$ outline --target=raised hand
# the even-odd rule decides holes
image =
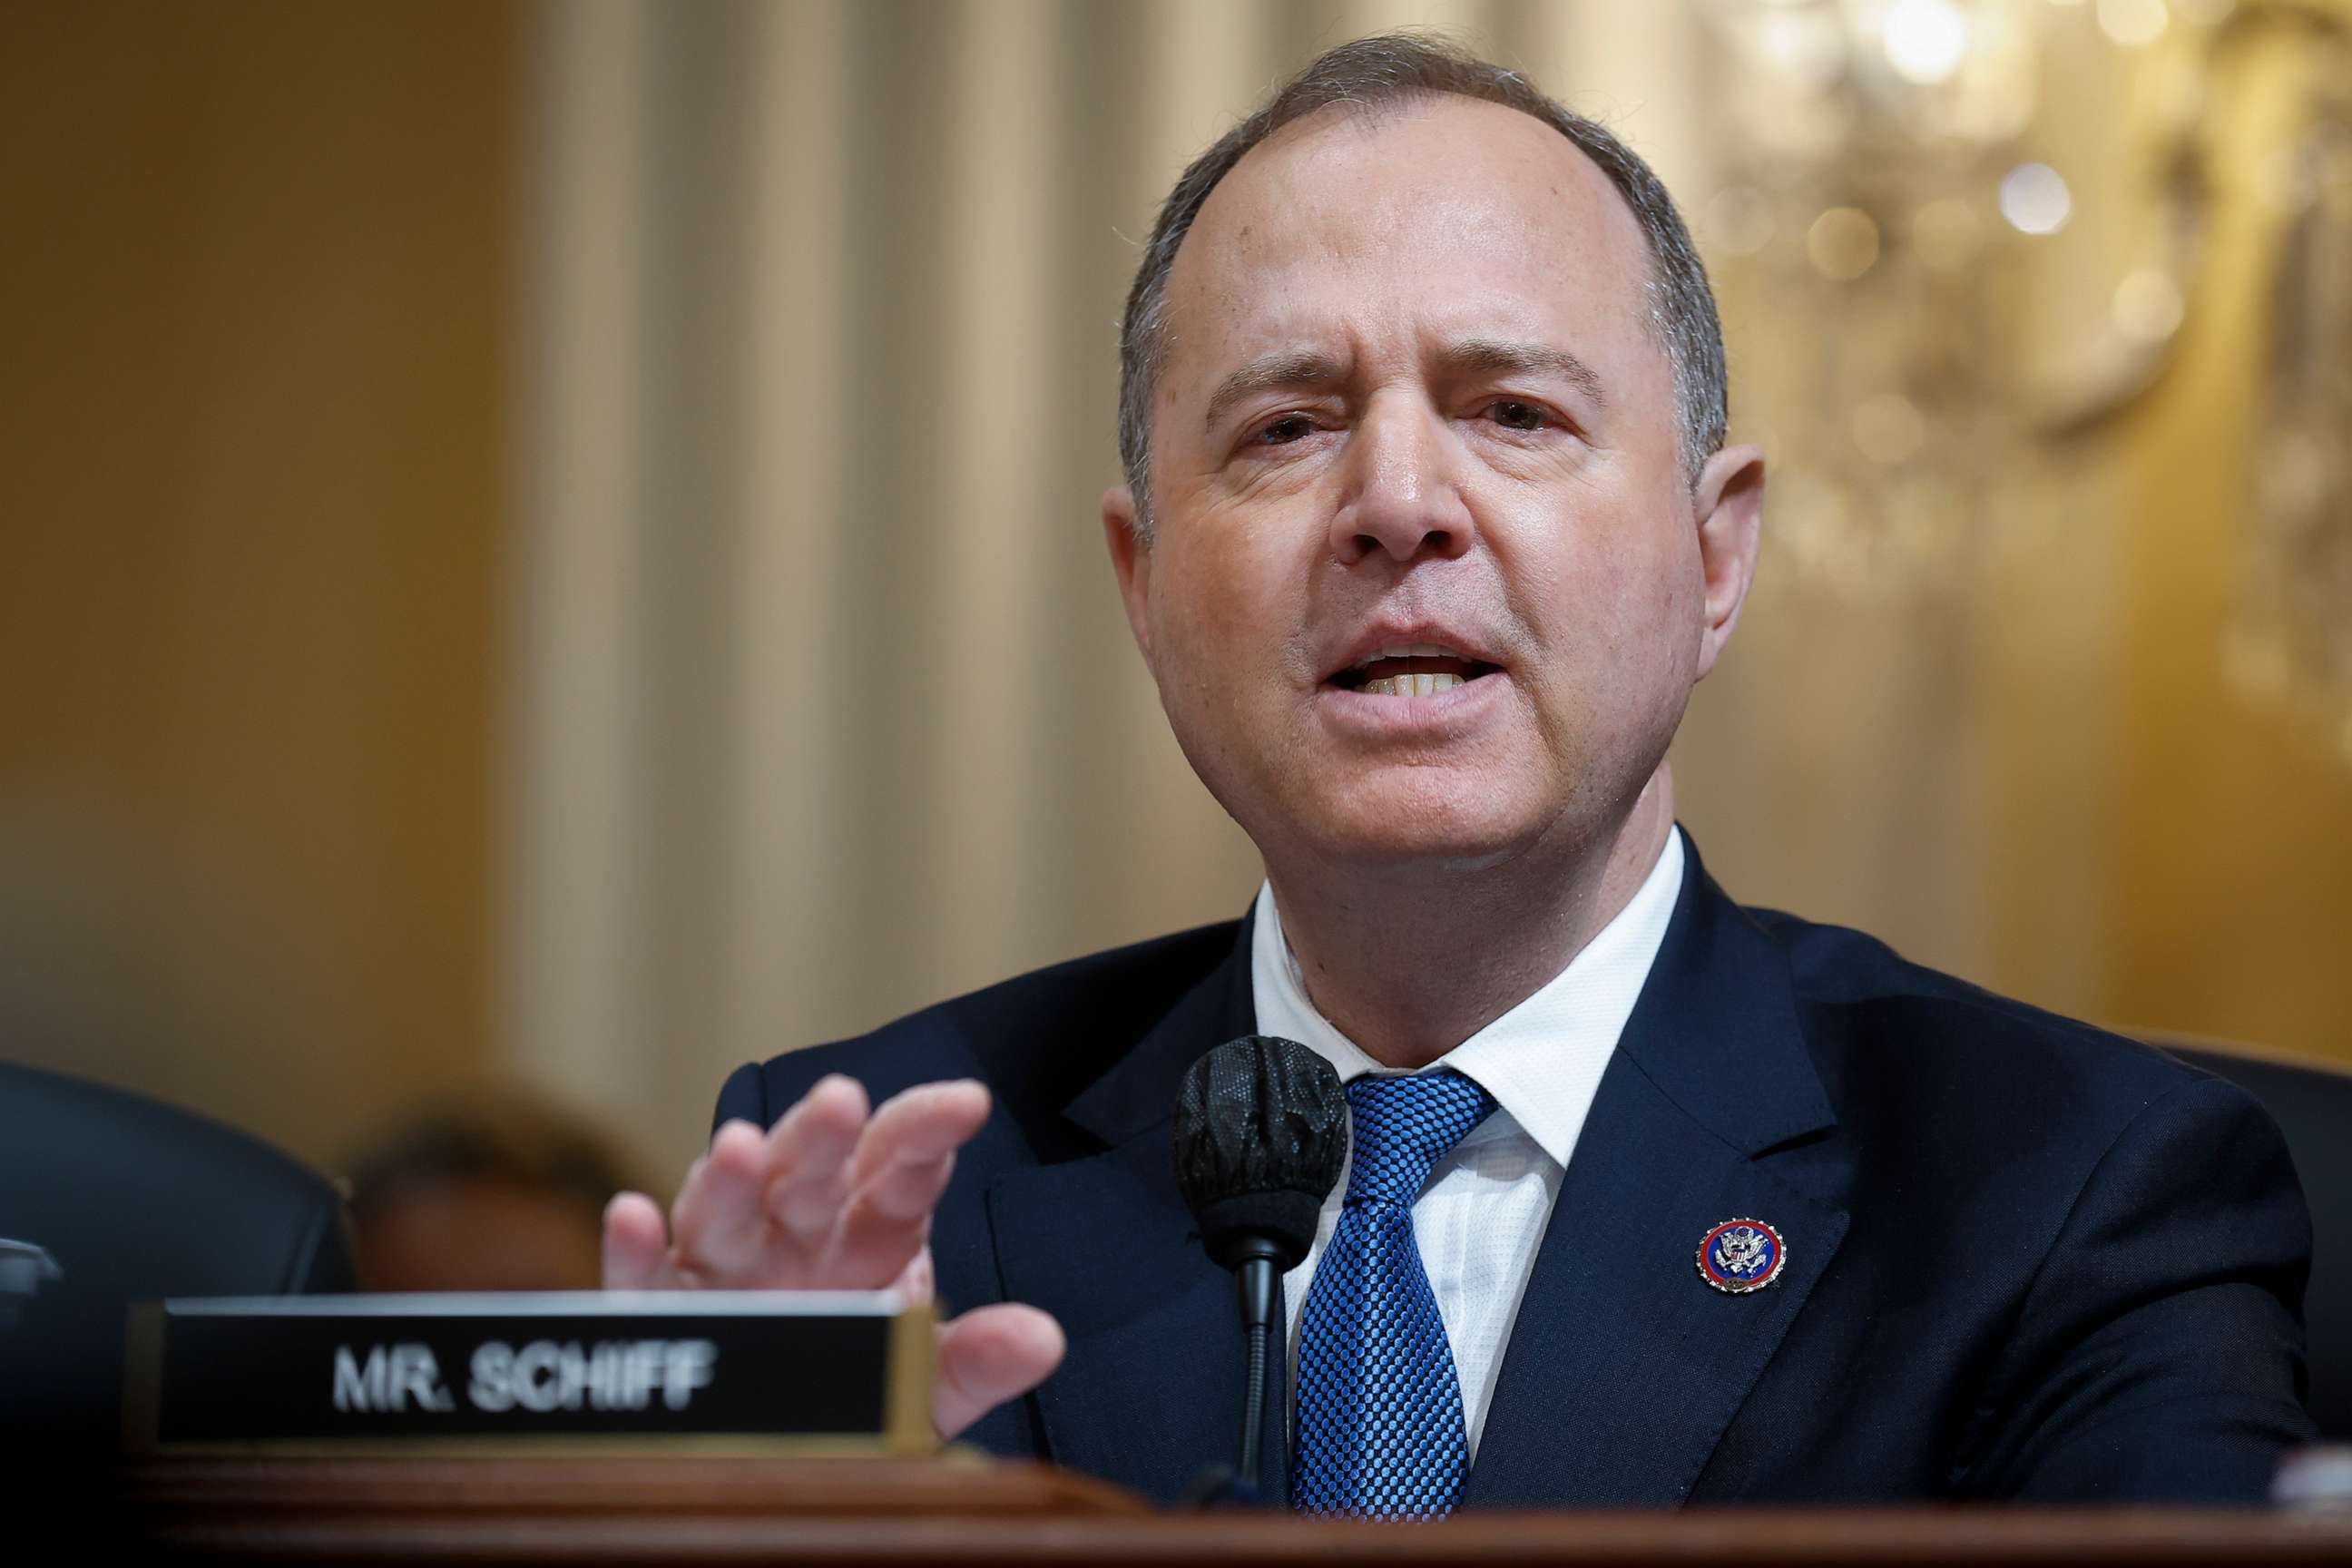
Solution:
[[[691,1166],[668,1217],[645,1194],[623,1192],[609,1204],[604,1217],[604,1282],[609,1289],[900,1289],[912,1303],[930,1300],[933,1285],[929,1237],[932,1212],[952,1172],[956,1151],[980,1129],[989,1112],[988,1090],[976,1081],[931,1083],[907,1089],[870,1112],[863,1087],[835,1074],[821,1080],[765,1134],[749,1121],[730,1121],[714,1135],[709,1152]],[[932,1417],[942,1437],[952,1437],[994,1405],[1030,1391],[1053,1371],[1062,1356],[1065,1338],[1052,1318],[1032,1307],[1000,1303],[973,1309],[941,1328]]]

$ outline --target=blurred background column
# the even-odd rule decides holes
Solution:
[[[524,62],[509,8],[475,0],[319,5],[240,0],[195,6],[79,0],[0,9],[0,1055],[121,1083],[260,1131],[316,1160],[331,1158],[404,1101],[487,1066],[489,910],[492,650],[506,616],[501,581],[518,73]]]

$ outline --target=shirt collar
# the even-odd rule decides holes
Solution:
[[[1628,903],[1554,978],[1423,1071],[1453,1068],[1480,1083],[1551,1161],[1567,1165],[1606,1067],[1663,942],[1683,879],[1685,855],[1679,827],[1671,831],[1654,867]],[[1270,881],[1257,895],[1252,942],[1253,993],[1258,1033],[1297,1039],[1328,1061],[1343,1082],[1385,1070],[1315,1008],[1283,931]]]

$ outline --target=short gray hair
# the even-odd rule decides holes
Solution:
[[[1250,150],[1290,124],[1338,104],[1362,112],[1446,94],[1491,102],[1525,112],[1556,130],[1594,162],[1622,195],[1645,235],[1654,265],[1646,285],[1651,331],[1667,357],[1675,387],[1680,443],[1690,483],[1723,441],[1727,424],[1727,380],[1719,319],[1703,263],[1668,192],[1647,164],[1609,130],[1564,108],[1517,74],[1444,40],[1408,32],[1359,38],[1328,51],[1291,79],[1186,169],[1162,205],[1128,298],[1120,337],[1121,382],[1118,417],[1120,457],[1143,533],[1150,535],[1150,409],[1166,345],[1167,283],[1177,252],[1212,190]]]

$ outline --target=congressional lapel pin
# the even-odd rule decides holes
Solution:
[[[1717,1290],[1733,1294],[1751,1293],[1768,1287],[1779,1278],[1786,1259],[1785,1243],[1775,1227],[1760,1220],[1742,1218],[1725,1221],[1706,1233],[1696,1251],[1696,1267],[1706,1282]]]

